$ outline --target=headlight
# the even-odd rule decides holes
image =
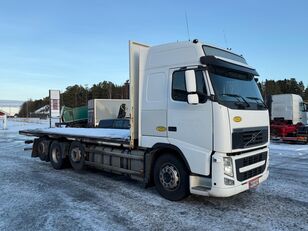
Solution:
[[[232,177],[234,176],[233,170],[233,166],[231,157],[225,157],[223,158],[224,162],[224,174]]]

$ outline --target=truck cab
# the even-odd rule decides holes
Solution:
[[[268,177],[269,116],[256,82],[255,77],[259,75],[256,70],[247,64],[246,60],[240,55],[195,40],[191,42],[179,42],[149,47],[131,42],[131,58],[137,63],[138,71],[134,71],[132,65],[130,79],[138,79],[139,83],[138,99],[138,103],[132,104],[138,108],[138,135],[130,134],[137,139],[138,146],[157,150],[164,149],[175,154],[183,162],[189,173],[189,188],[191,193],[202,195],[209,195],[223,197],[230,196],[254,187]],[[159,169],[162,173],[158,183],[166,186],[164,190],[171,191],[178,186],[176,182],[170,183],[170,179],[176,179],[180,174],[171,164]]]

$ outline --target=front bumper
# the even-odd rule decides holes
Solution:
[[[238,194],[247,190],[249,190],[249,181],[246,182],[241,184],[233,187],[224,188],[216,187],[212,187],[208,194],[209,196],[220,197],[229,197]],[[260,176],[259,177],[259,183],[261,183],[267,179],[269,175],[269,171],[267,170]],[[256,178],[251,178],[254,179]]]
[[[270,149],[266,148],[261,149],[234,156],[231,156],[233,164],[234,177],[225,176],[224,172],[223,157],[227,157],[225,153],[214,153],[212,160],[212,176],[211,178],[199,176],[190,176],[190,193],[194,194],[206,196],[223,197],[229,197],[250,189],[249,184],[250,181],[258,178],[260,184],[268,178],[269,173],[268,169],[269,161],[269,150]],[[236,160],[244,158],[251,158],[267,151],[267,156],[266,161],[263,160],[246,166],[241,169],[248,172],[253,171],[259,167],[263,162],[264,171],[258,174],[250,176],[251,177],[241,181],[238,180],[236,168]],[[225,179],[231,180],[235,183],[232,185],[225,185]]]

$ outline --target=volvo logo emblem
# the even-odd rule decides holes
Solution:
[[[259,133],[253,133],[251,137],[251,141],[254,141],[257,137]]]
[[[263,129],[258,132],[252,133],[251,138],[244,146],[245,147],[252,142],[255,141],[258,136],[263,130]]]

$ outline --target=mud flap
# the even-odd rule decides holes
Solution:
[[[38,142],[39,138],[35,138],[32,146],[32,152],[31,157],[34,158],[39,156],[38,149]]]

